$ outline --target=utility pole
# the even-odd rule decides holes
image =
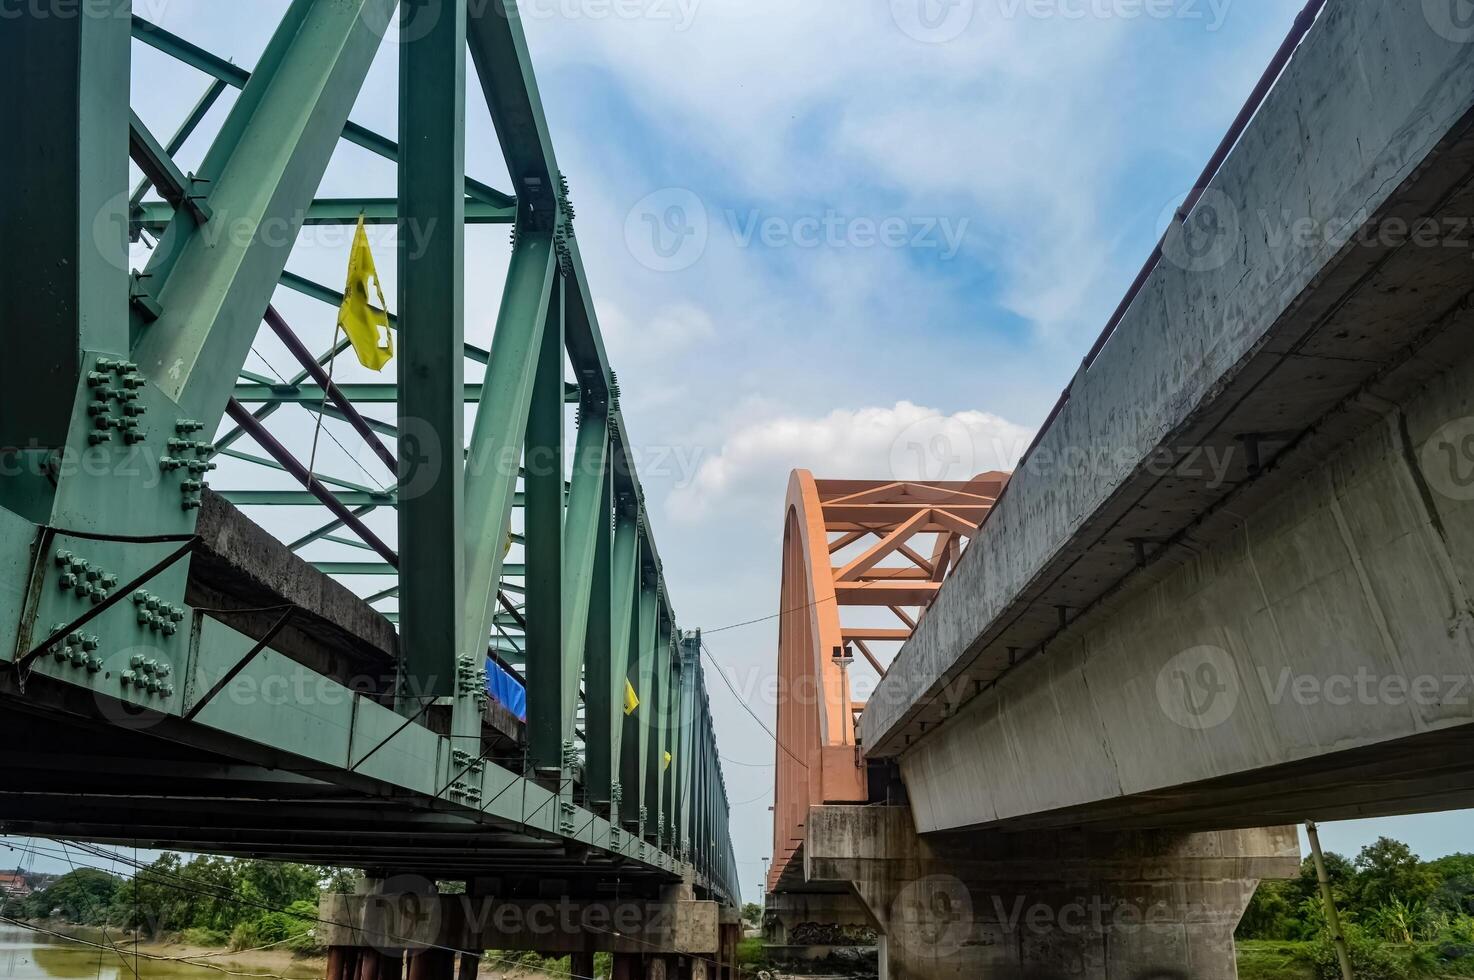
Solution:
[[[1354,980],[1347,946],[1341,927],[1338,914],[1324,860],[1316,824],[1312,821],[1306,821],[1306,827],[1329,928],[1334,942],[1341,971],[1342,980]]]

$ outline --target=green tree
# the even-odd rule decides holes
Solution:
[[[1474,916],[1474,854],[1459,853],[1428,862],[1426,866],[1440,881],[1439,887],[1431,903],[1434,908],[1452,915]]]
[[[1303,923],[1298,914],[1299,902],[1298,881],[1262,880],[1241,919],[1235,935],[1239,939],[1276,940],[1290,940],[1299,938],[1303,930]]]
[[[1405,843],[1381,836],[1377,841],[1364,847],[1356,858],[1355,900],[1358,910],[1367,912],[1389,905],[1395,901],[1410,905],[1427,903],[1440,886],[1437,875],[1422,863]]]
[[[97,924],[105,921],[106,914],[123,880],[104,871],[91,868],[81,868],[64,875],[49,887],[31,897],[24,904],[32,917],[58,915],[77,924]]]

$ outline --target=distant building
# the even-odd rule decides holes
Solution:
[[[30,885],[24,875],[16,873],[0,873],[0,893],[11,898],[24,898],[29,896],[32,892]]]

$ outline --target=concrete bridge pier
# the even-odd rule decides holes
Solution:
[[[823,806],[811,809],[805,855],[805,876],[812,883],[848,883],[881,932],[880,955],[882,980],[1014,980],[1065,977],[1093,980],[1236,980],[1233,933],[1259,879],[1292,877],[1301,861],[1293,827],[1198,833],[1159,831],[1114,832],[1067,830],[1013,834],[994,831],[923,837],[916,834],[907,808]]]
[[[731,980],[740,930],[738,911],[711,899],[698,899],[691,879],[647,889],[617,899],[602,893],[598,881],[568,882],[518,878],[474,880],[464,893],[442,893],[431,880],[414,874],[364,881],[355,895],[323,893],[319,907],[327,924],[322,939],[329,948],[328,980],[407,980],[438,980],[476,980],[481,950],[533,951],[548,957],[570,956],[570,972],[576,977],[593,978],[595,952],[612,953],[614,980]],[[550,897],[538,897],[542,886]]]

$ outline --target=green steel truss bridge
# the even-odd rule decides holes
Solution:
[[[0,447],[0,738],[0,823],[7,832],[314,862],[459,881],[494,876],[505,893],[561,881],[564,893],[593,895],[616,881],[628,893],[683,885],[727,908],[739,902],[723,783],[695,633],[677,627],[581,257],[567,185],[559,169],[513,0],[294,0],[250,71],[135,15],[127,0],[88,0],[79,17],[24,13],[0,23],[5,203],[0,212]],[[286,269],[303,225],[353,225],[362,213],[368,222],[434,230],[378,260],[397,267],[395,384],[333,384],[333,359],[352,356],[347,339],[312,352],[274,305],[283,290],[316,298],[329,325],[342,295]],[[489,222],[511,228],[511,259],[490,351],[465,334],[465,226]],[[165,53],[196,73],[201,98],[173,132],[151,132],[130,108],[130,62]],[[311,472],[282,431],[304,419],[300,405],[354,435],[385,483],[361,485]],[[397,164],[398,196],[351,201],[317,196],[331,158],[347,143]],[[349,120],[373,59],[399,57],[398,143]],[[467,79],[488,107],[513,186],[501,191],[475,178],[466,158]],[[292,377],[253,375],[246,360],[260,333],[293,356]],[[292,489],[210,488],[212,469],[245,463]],[[194,173],[173,159],[219,105],[223,121]],[[488,695],[487,669],[525,689],[525,720]],[[265,529],[286,506],[316,517],[295,537]],[[299,552],[325,542],[349,549],[359,560],[310,563]],[[364,597],[337,578],[378,574],[384,588]],[[359,405],[394,403],[397,422],[368,417]],[[130,265],[130,242],[153,246],[141,268]],[[369,526],[392,514],[396,535]],[[625,713],[627,683],[641,704]],[[130,188],[130,160],[146,178]]]

